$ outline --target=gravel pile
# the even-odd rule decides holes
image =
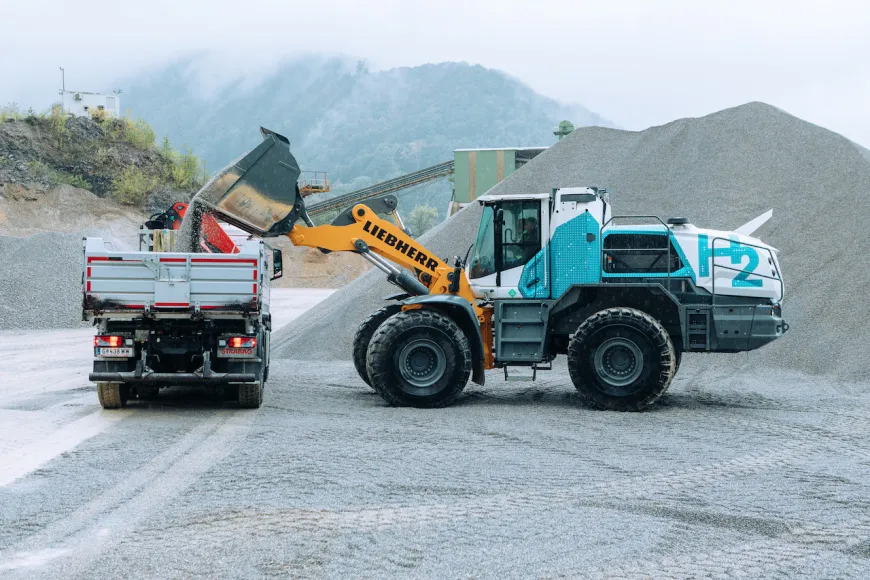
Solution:
[[[0,329],[39,329],[81,326],[82,234],[41,233],[25,238],[0,235],[0,261],[3,265],[4,276],[0,276]]]
[[[714,356],[706,361],[727,361],[729,372],[739,368],[786,367],[813,373],[828,373],[851,379],[865,379],[870,366],[870,326],[863,291],[870,278],[870,244],[866,225],[870,216],[870,152],[839,135],[761,103],[752,103],[696,119],[684,119],[636,133],[597,127],[580,128],[495,187],[490,193],[546,192],[554,187],[595,185],[609,188],[616,214],[652,214],[664,217],[687,216],[698,226],[733,229],[773,207],[775,216],[756,235],[780,249],[786,284],[785,316],[792,328],[786,337],[760,350],[746,354]],[[349,359],[352,334],[360,321],[379,306],[381,297],[392,291],[379,272],[373,270],[335,294],[273,337],[274,357],[303,359]],[[480,208],[472,206],[421,239],[442,256],[465,253],[474,238]]]

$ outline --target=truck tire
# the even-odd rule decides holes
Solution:
[[[241,408],[258,408],[262,405],[263,399],[264,384],[262,381],[257,383],[250,383],[240,384],[238,390],[238,401]]]
[[[389,318],[375,331],[368,348],[366,369],[374,389],[391,405],[424,408],[447,407],[458,398],[469,380],[472,363],[472,356],[469,342],[463,331],[448,317],[432,310],[420,309],[400,312]]]
[[[370,315],[361,323],[357,330],[353,340],[353,345],[352,354],[354,365],[360,377],[366,384],[374,389],[369,378],[366,366],[366,362],[368,349],[371,339],[375,332],[388,318],[401,311],[401,304],[391,304],[381,308]]]
[[[97,383],[97,391],[99,401],[103,409],[118,409],[122,408],[126,405],[129,395],[129,386],[119,383]]]
[[[668,333],[658,321],[644,312],[630,308],[610,308],[592,315],[582,323],[569,342],[568,351],[568,367],[570,376],[584,403],[597,408],[620,411],[640,411],[655,403],[667,389],[675,373],[676,353]]]

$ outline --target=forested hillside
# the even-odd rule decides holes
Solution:
[[[576,125],[613,125],[580,105],[565,105],[536,93],[521,82],[497,70],[461,63],[432,64],[372,72],[364,64],[336,58],[309,57],[288,62],[259,80],[241,79],[204,91],[195,61],[184,61],[124,84],[124,108],[152,124],[159,137],[167,136],[175,146],[192,148],[214,172],[259,142],[258,128],[263,125],[287,136],[303,170],[327,170],[338,191],[347,191],[452,158],[452,150],[461,147],[531,146],[553,144],[552,128],[562,119],[569,119]],[[449,195],[449,183],[427,187],[425,197],[442,212]],[[410,199],[402,205],[409,209],[418,203]]]

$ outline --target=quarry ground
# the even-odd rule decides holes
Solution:
[[[868,577],[870,571],[870,393],[866,388],[798,375],[756,374],[751,379],[703,374],[704,358],[688,358],[662,404],[648,413],[622,414],[581,408],[564,369],[540,374],[536,383],[505,383],[498,373],[490,374],[486,388],[471,384],[457,405],[443,410],[390,409],[358,379],[351,363],[275,361],[264,407],[254,412],[220,405],[194,390],[165,391],[155,403],[135,403],[121,411],[102,411],[88,379],[91,329],[0,333],[0,578],[219,577],[735,577]],[[293,290],[275,293],[286,322],[330,291]]]

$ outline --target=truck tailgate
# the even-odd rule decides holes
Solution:
[[[261,304],[262,284],[262,244],[255,242],[244,243],[237,254],[136,252],[112,251],[101,238],[86,238],[84,247],[83,276],[84,312],[122,310],[258,310]]]

